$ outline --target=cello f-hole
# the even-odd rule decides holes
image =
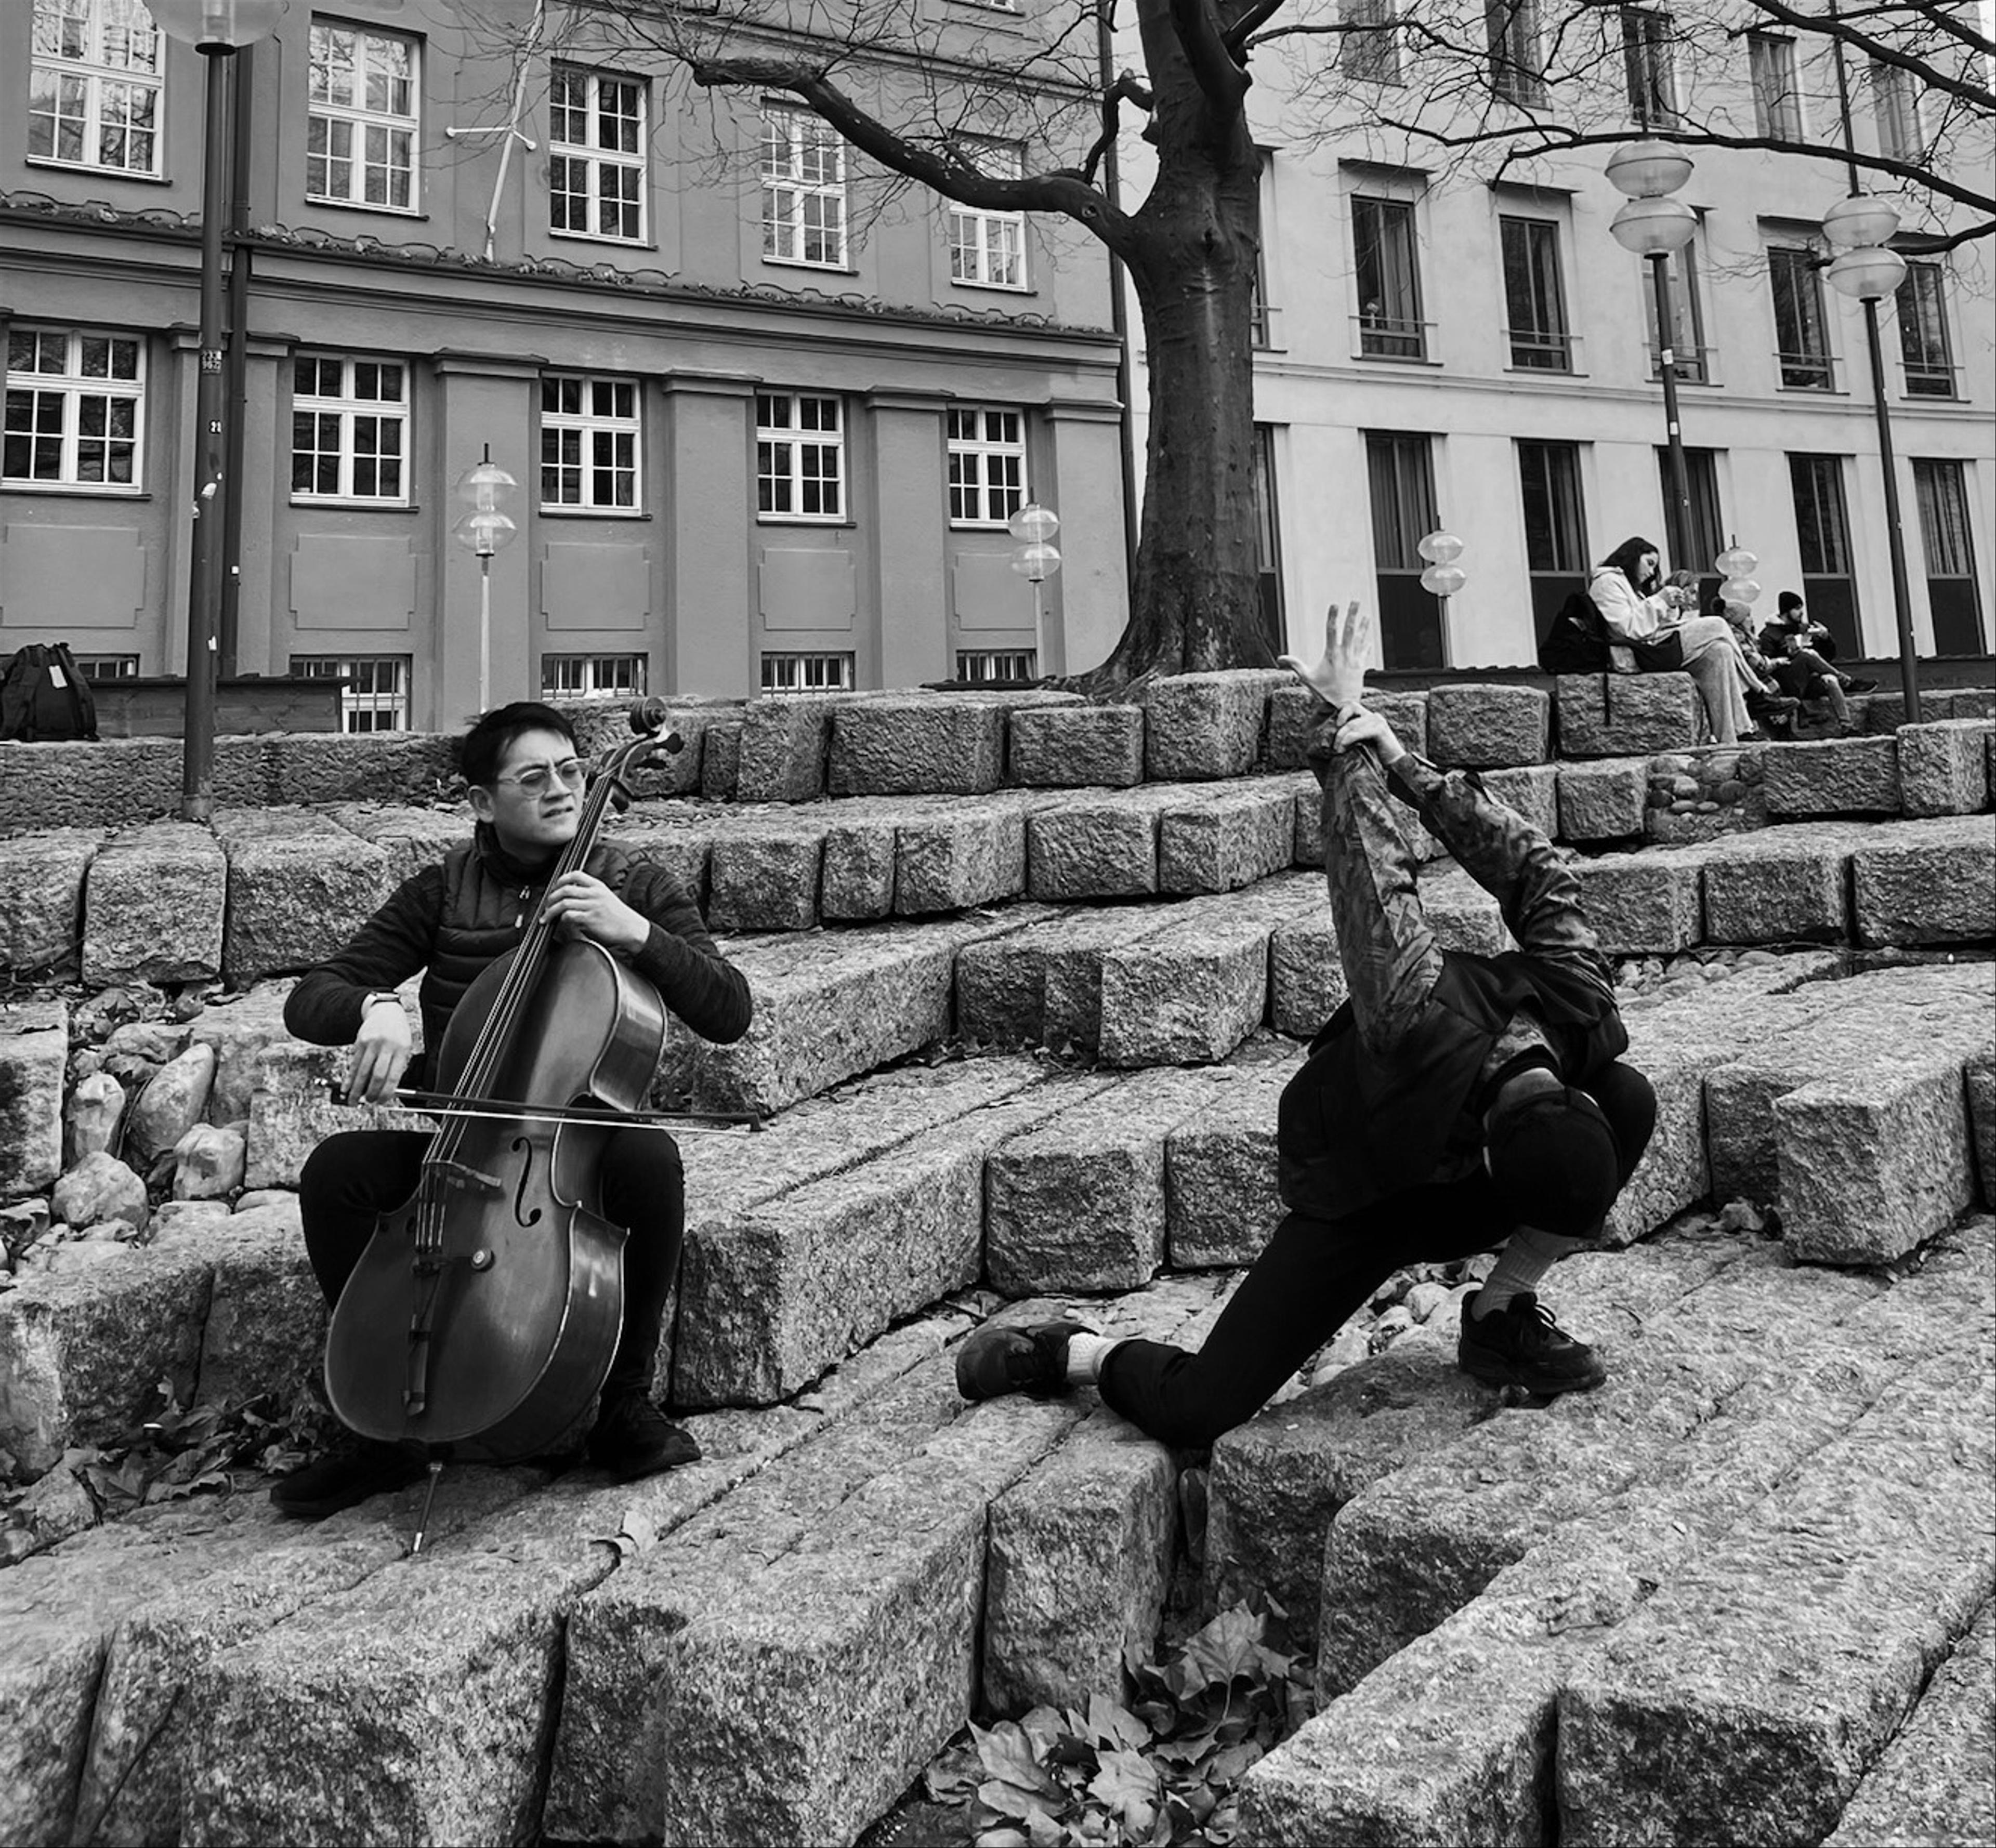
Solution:
[[[542,1208],[536,1206],[528,1212],[522,1209],[534,1168],[535,1145],[532,1139],[525,1136],[515,1138],[510,1145],[511,1151],[521,1157],[513,1213],[516,1224],[528,1228],[538,1224],[542,1216]]]

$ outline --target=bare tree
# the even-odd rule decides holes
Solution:
[[[1378,0],[1356,0],[1376,15],[1363,28],[1300,19],[1270,24],[1252,42],[1259,48],[1357,30],[1396,34],[1408,53],[1409,84],[1383,100],[1362,132],[1399,148],[1443,148],[1485,170],[1643,138],[1698,146],[1747,149],[1833,165],[1864,191],[1902,195],[1907,243],[1930,253],[1975,243],[1996,233],[1996,47],[1974,6],[1950,0],[1417,0],[1398,16]],[[1299,83],[1295,100],[1305,115],[1340,100],[1323,71]]]

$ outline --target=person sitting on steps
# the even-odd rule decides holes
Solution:
[[[1320,1032],[1279,1102],[1276,1139],[1283,1217],[1196,1353],[1145,1339],[1112,1340],[1073,1320],[979,1328],[958,1349],[957,1385],[967,1400],[1098,1382],[1103,1401],[1155,1438],[1178,1447],[1201,1447],[1250,1417],[1398,1268],[1502,1247],[1502,1256],[1461,1316],[1457,1360],[1475,1378],[1547,1395],[1597,1386],[1606,1371],[1594,1350],[1561,1330],[1535,1292],[1557,1258],[1594,1242],[1652,1134],[1656,1099],[1647,1079],[1619,1059],[1627,1044],[1607,962],[1581,908],[1578,881],[1541,831],[1489,796],[1473,773],[1444,773],[1404,748],[1382,718],[1361,707],[1366,639],[1357,602],[1327,618],[1325,654],[1313,665],[1282,659],[1323,703],[1309,753],[1321,785],[1328,896],[1350,996]],[[1521,951],[1489,957],[1440,948],[1419,899],[1416,862],[1393,812],[1395,795],[1411,805],[1461,864],[1498,899]]]
[[[1875,690],[1876,680],[1846,675],[1833,665],[1836,645],[1827,628],[1809,619],[1803,599],[1791,590],[1779,593],[1776,615],[1760,630],[1757,640],[1763,654],[1772,662],[1774,677],[1784,692],[1799,699],[1824,699],[1830,704],[1841,728],[1850,729],[1853,722],[1847,694]]]
[[[584,772],[568,720],[545,704],[521,700],[484,714],[462,742],[460,762],[476,823],[473,839],[405,881],[342,950],[300,979],[284,1005],[287,1030],[312,1044],[354,1045],[349,1100],[389,1103],[411,1062],[412,1038],[396,988],[421,970],[425,1065],[432,1062],[456,1007],[480,973],[519,941],[557,861],[581,824]],[[604,1216],[625,1228],[623,1324],[587,1449],[590,1460],[629,1481],[698,1457],[696,1441],[653,1405],[649,1388],[684,1227],[684,1182],[680,1151],[669,1131],[635,1124],[611,1133],[598,1175]],[[618,846],[598,844],[583,869],[565,874],[545,899],[545,911],[561,931],[600,942],[651,983],[673,1014],[708,1041],[731,1043],[747,1032],[753,1006],[747,982],[710,938],[695,902],[674,875]],[[328,1137],[305,1161],[298,1190],[305,1239],[315,1275],[329,1306],[336,1303],[385,1213],[414,1195],[432,1137],[424,1130],[360,1130]],[[279,1481],[270,1499],[286,1515],[318,1519],[422,1476],[426,1465],[412,1451],[363,1440]]]

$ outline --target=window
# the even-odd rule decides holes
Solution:
[[[956,679],[971,683],[1029,680],[1038,678],[1037,650],[1029,649],[1002,650],[958,650],[956,655]]]
[[[1502,215],[1499,223],[1511,364],[1516,368],[1566,372],[1572,370],[1571,347],[1559,268],[1557,223],[1549,221]]]
[[[986,209],[951,203],[948,230],[952,280],[962,285],[1019,290],[1027,288],[1024,253],[1024,213]],[[958,151],[983,174],[993,179],[1018,179],[1023,174],[1023,150],[1015,143],[958,142]]]
[[[1911,261],[1894,298],[1908,395],[1952,397],[1956,394],[1940,264],[1931,262]]]
[[[1709,448],[1683,448],[1689,505],[1688,531],[1677,501],[1667,447],[1657,449],[1660,487],[1665,513],[1664,529],[1667,562],[1671,569],[1688,568],[1700,574],[1701,605],[1707,604],[1722,580],[1713,571],[1714,562],[1726,545],[1717,481],[1716,453]]]
[[[1833,380],[1820,275],[1815,253],[1808,249],[1776,246],[1768,250],[1780,384],[1785,389],[1829,390]]]
[[[1795,45],[1792,38],[1763,32],[1749,32],[1746,35],[1757,130],[1760,135],[1798,140],[1803,132]]]
[[[407,452],[406,368],[398,362],[306,356],[295,361],[294,372],[292,492],[294,498],[405,502],[404,459]]]
[[[949,515],[952,526],[1002,527],[1025,501],[1024,415],[1018,410],[975,408],[952,408],[946,412]]]
[[[541,661],[541,697],[543,700],[594,697],[637,697],[647,693],[649,658],[643,654],[597,655],[545,654]]]
[[[349,734],[408,730],[409,658],[405,656],[348,658],[292,656],[289,669],[294,677],[344,679],[348,683],[342,695],[342,731]]]
[[[1981,655],[1984,646],[1963,465],[1960,461],[1915,459],[1912,464],[1923,540],[1929,604],[1937,653]]]
[[[28,158],[89,167],[121,174],[158,177],[162,59],[160,36],[141,0],[34,0],[28,108]]]
[[[1791,454],[1788,458],[1803,582],[1802,591],[1812,616],[1832,631],[1841,658],[1848,660],[1862,656],[1843,481],[1843,458],[1836,455]]]
[[[1709,354],[1702,339],[1702,301],[1695,241],[1665,258],[1664,267],[1670,322],[1669,332],[1674,372],[1680,382],[1710,383]],[[1648,260],[1644,259],[1642,292],[1649,335],[1652,377],[1660,377],[1660,360],[1657,336],[1655,295]]]
[[[1625,5],[1621,10],[1626,80],[1631,119],[1640,127],[1674,126],[1678,115],[1671,50],[1673,33],[1671,15],[1660,9]]]
[[[1254,477],[1258,587],[1264,637],[1275,654],[1286,649],[1279,534],[1279,516],[1272,426],[1257,423],[1254,427]]]
[[[1422,322],[1413,205],[1402,201],[1354,195],[1352,201],[1361,356],[1416,360],[1425,358],[1425,330]]]
[[[306,192],[312,200],[401,211],[414,209],[414,154],[417,131],[417,41],[408,38],[315,20],[310,32]]]
[[[1868,67],[1881,153],[1888,158],[1914,164],[1924,160],[1928,149],[1921,109],[1919,81],[1905,67],[1874,61]]]
[[[1343,0],[1342,19],[1347,30],[1342,41],[1340,62],[1344,75],[1351,80],[1397,85],[1402,82],[1400,40],[1395,0]]]
[[[1573,443],[1520,441],[1516,443],[1523,507],[1523,529],[1535,634],[1541,632],[1588,571],[1588,560],[1578,446]]]
[[[641,81],[557,64],[552,67],[550,93],[549,162],[550,229],[556,232],[627,241],[641,241],[645,236],[645,87]]]
[[[843,267],[846,255],[845,143],[833,127],[810,111],[768,102],[763,106],[761,160],[764,259],[769,261],[830,267]]]
[[[1485,18],[1489,55],[1489,78],[1492,91],[1499,98],[1524,107],[1542,107],[1547,99],[1537,0],[1486,0]]]
[[[1439,601],[1419,584],[1425,563],[1417,552],[1418,541],[1437,527],[1430,439],[1426,435],[1368,432],[1365,437],[1378,601],[1384,666],[1390,669],[1438,669],[1446,665]]]
[[[844,442],[841,400],[837,397],[791,394],[759,393],[756,396],[758,511],[762,517],[802,520],[837,520],[843,516]]]
[[[640,422],[635,381],[562,375],[545,377],[542,383],[540,504],[545,508],[629,511],[638,508]]]
[[[854,684],[854,655],[848,652],[825,653],[765,652],[760,656],[760,685],[764,692],[790,692],[850,690]]]
[[[132,489],[139,486],[138,460],[143,395],[143,346],[136,337],[15,327],[9,334],[4,430],[4,463],[0,474],[9,484]]]
[[[72,656],[78,672],[86,681],[95,683],[139,677],[139,656],[136,654],[91,654]]]

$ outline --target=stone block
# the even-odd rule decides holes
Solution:
[[[1145,776],[1152,781],[1206,780],[1241,776],[1252,769],[1260,752],[1268,701],[1272,692],[1296,683],[1285,669],[1250,669],[1182,674],[1155,680],[1145,689]]]
[[[1144,775],[1144,712],[1138,705],[1085,705],[1024,707],[1010,714],[1008,780],[1017,785],[1036,787],[1129,786],[1141,781]]]
[[[1701,862],[1694,849],[1659,848],[1573,862],[1571,869],[1579,880],[1581,903],[1605,953],[1612,957],[1674,955],[1697,941],[1702,926]]]
[[[215,834],[229,857],[228,905],[223,965],[232,983],[243,986],[274,974],[298,972],[325,960],[346,942],[387,897],[394,883],[393,865],[387,853],[308,810],[222,811],[215,817]]]
[[[249,1189],[296,1189],[304,1162],[321,1141],[339,1131],[365,1128],[434,1129],[435,1123],[411,1111],[364,1104],[349,1106],[339,1101],[352,1064],[351,1047],[318,1047],[278,1037],[263,1044],[254,1055],[254,1079],[249,1097],[245,1184]]]
[[[1929,819],[1881,831],[1852,851],[1853,903],[1859,943],[1865,945],[1935,945],[1987,941],[1996,936],[1996,821],[1986,815]]]
[[[1770,816],[1795,818],[1845,814],[1895,815],[1901,810],[1901,792],[1895,738],[1885,736],[1859,736],[1790,744],[1764,754],[1764,787]]]
[[[0,1204],[44,1192],[54,1183],[63,1167],[64,1088],[70,1041],[68,1010],[58,1001],[25,1001],[10,1007],[6,1034],[0,1038]]]
[[[1313,1036],[1347,997],[1348,989],[1337,942],[1334,924],[1327,907],[1320,914],[1299,917],[1277,926],[1270,941],[1269,1022],[1278,1033],[1306,1041]]]
[[[1868,1770],[1822,1848],[1908,1848],[1921,1841],[1966,1843],[1996,1839],[1996,1781],[1988,1773],[1996,1746],[1996,1605],[1985,1609],[1930,1681],[1909,1719]]]
[[[237,1213],[213,1223],[198,1223],[185,1233],[161,1231],[160,1244],[204,1255],[212,1265],[210,1297],[201,1333],[198,1393],[203,1402],[236,1402],[268,1392],[284,1405],[299,1404],[313,1389],[324,1354],[329,1309],[307,1257],[296,1201]]]
[[[886,918],[893,911],[898,830],[892,821],[884,817],[834,821],[824,832],[821,864],[820,911],[827,921],[855,922]]]
[[[382,851],[387,858],[390,886],[429,866],[442,862],[450,849],[469,837],[474,821],[467,806],[448,808],[400,807],[370,800],[331,804],[318,812],[343,829]]]
[[[1716,842],[1708,849],[1703,864],[1704,939],[1716,945],[1848,941],[1851,932],[1850,859],[1853,847],[1868,831],[1860,825],[1826,822],[1809,826],[1764,830]]]
[[[1946,1227],[1972,1199],[1974,1190],[1960,1055],[1922,1056],[1916,1046],[1876,1051],[1858,1069],[1819,1079],[1779,1097],[1774,1103],[1784,1243],[1798,1260],[1815,1263],[1874,1266],[1897,1260]]]
[[[1695,683],[1687,673],[1658,673],[1609,676],[1606,689],[1607,718],[1609,735],[1618,754],[1653,753],[1688,748],[1697,742],[1702,709]]]
[[[707,800],[731,802],[738,800],[739,763],[744,722],[738,719],[732,721],[717,721],[710,724],[705,734],[701,762],[700,795]]]
[[[85,875],[105,836],[102,828],[53,829],[9,838],[0,862],[0,965],[18,976],[75,976],[80,971]]]
[[[162,1410],[160,1383],[167,1382],[181,1404],[191,1404],[210,1289],[211,1266],[200,1253],[154,1248],[127,1248],[115,1261],[73,1274],[58,1272],[33,1275],[0,1294],[0,1446],[24,1475],[35,1478],[53,1466],[71,1445],[115,1443],[136,1424]]]
[[[974,796],[998,788],[1003,776],[1006,713],[996,706],[977,701],[931,696],[870,700],[841,706],[834,712],[827,764],[827,792],[834,796],[939,793]]]
[[[1220,1068],[1213,1075],[1228,1081],[1210,1089],[1199,1114],[1173,1128],[1165,1141],[1167,1247],[1171,1265],[1178,1269],[1244,1265],[1259,1254],[1282,1212],[1277,1186],[1275,1131],[1279,1094],[1301,1062],[1293,1055],[1272,1063]]]
[[[1617,1250],[1651,1235],[1676,1216],[1705,1199],[1712,1191],[1705,1134],[1704,1077],[1712,1062],[1707,1048],[1654,1043],[1644,1031],[1645,1017],[1639,1013],[1626,1019],[1631,1044],[1624,1059],[1649,1079],[1656,1095],[1657,1115],[1650,1142],[1609,1211],[1601,1244]]]
[[[824,835],[823,828],[813,821],[790,826],[775,824],[744,828],[716,839],[711,850],[707,920],[717,930],[807,930],[817,921],[817,900]]]
[[[1643,834],[1647,805],[1650,759],[1640,757],[1605,759],[1597,762],[1562,764],[1557,773],[1557,838],[1572,841],[1613,840]]]
[[[1033,812],[1027,823],[1029,891],[1035,900],[1053,901],[1138,896],[1158,890],[1158,841],[1161,815],[1167,810],[1183,806],[1189,792],[1182,786],[1157,785],[1093,798],[1082,797]]]
[[[1098,1409],[1072,1432],[1059,1449],[992,1504],[984,1594],[981,1690],[986,1709],[1013,1714],[1040,1704],[1085,1706],[1090,1695],[1120,1693],[1126,1650],[1148,1655],[1155,1643],[1177,1539],[1176,1471],[1170,1453],[1117,1415]]]
[[[1200,1109],[1207,1089],[1193,1075],[1172,1072],[1144,1074],[1117,1083],[1099,1080],[1067,1107],[993,1150],[985,1166],[984,1273],[992,1287],[1013,1298],[1046,1292],[1127,1291],[1149,1281],[1164,1262],[1166,1231],[1165,1139],[1174,1128]]]
[[[163,983],[213,979],[222,972],[228,864],[222,848],[206,828],[179,822],[159,822],[110,836],[92,860],[85,879],[83,975],[85,983],[99,987],[136,981]]]
[[[1427,921],[1439,947],[1492,957],[1516,948],[1497,900],[1468,875],[1451,864],[1445,872],[1424,868],[1420,880],[1419,893]]]
[[[1964,1071],[1971,1144],[1978,1176],[1981,1201],[1984,1208],[1996,1210],[1996,1059],[1972,1058]]]
[[[1556,838],[1559,831],[1557,767],[1549,763],[1484,770],[1479,775],[1486,792],[1493,798],[1516,810],[1548,839]],[[1401,808],[1398,816],[1411,842],[1416,835],[1426,836],[1426,830],[1409,810]],[[1426,851],[1416,850],[1423,859],[1437,857],[1447,850],[1438,841]]]
[[[754,698],[743,708],[741,732],[736,747],[735,786],[732,799],[742,802],[807,801],[825,793],[825,773],[836,700],[833,696],[787,693]]]
[[[1427,728],[1430,757],[1442,767],[1487,768],[1538,764],[1547,760],[1550,748],[1550,700],[1547,693],[1536,687],[1500,684],[1461,684],[1430,689],[1427,704]]]
[[[1963,718],[1901,727],[1896,735],[1902,813],[1912,817],[1974,813],[1987,807],[1990,794],[1988,767],[1991,741],[1996,737],[1996,725],[1984,718]]]
[[[903,917],[962,910],[1018,896],[1025,890],[1027,868],[1027,814],[1014,801],[958,804],[935,818],[903,823],[897,831],[895,862],[895,910]]]
[[[1558,755],[1563,759],[1612,756],[1618,753],[1608,731],[1608,685],[1611,676],[1605,673],[1556,675],[1553,688],[1554,735]]]
[[[1169,893],[1212,893],[1235,890],[1289,868],[1292,859],[1294,779],[1263,779],[1201,796],[1160,815],[1158,853],[1158,890]]]
[[[957,1029],[966,1039],[1005,1044],[1042,1043],[1093,1051],[1101,1033],[1101,960],[1110,950],[1138,941],[1167,924],[1175,907],[1102,906],[1047,918],[1017,931],[967,945],[958,958],[955,983]]]

